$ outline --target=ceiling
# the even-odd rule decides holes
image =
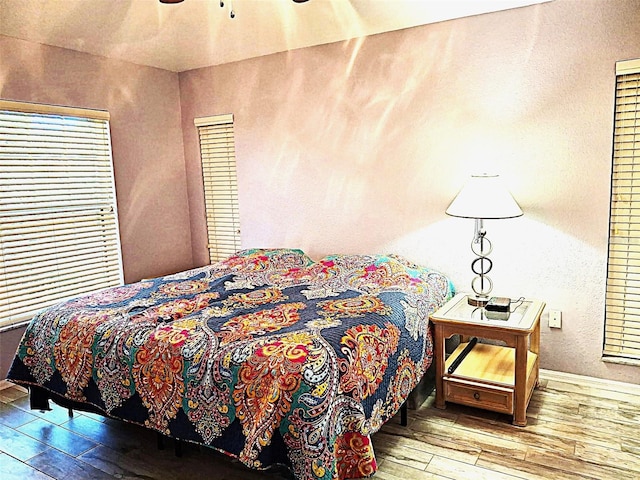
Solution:
[[[177,72],[250,58],[293,49],[334,42],[466,16],[528,5],[549,0],[310,0],[304,3],[296,3],[291,0],[224,0],[224,7],[220,7],[220,0],[188,0],[175,4],[162,4],[157,0],[0,0],[0,34],[47,45],[52,45]],[[231,8],[236,15],[230,19]]]

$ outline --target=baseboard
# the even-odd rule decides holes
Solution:
[[[2,390],[10,387],[15,385],[15,384],[7,380],[0,380],[0,390]]]
[[[635,395],[640,396],[640,385],[580,375],[543,369],[540,369],[540,379],[549,380],[573,384],[580,386],[609,391],[624,394]]]

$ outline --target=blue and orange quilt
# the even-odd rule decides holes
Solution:
[[[38,314],[30,324],[19,347],[8,377],[18,384],[37,387],[110,416],[143,425],[174,438],[210,446],[235,457],[251,468],[263,469],[275,464],[288,466],[298,479],[366,478],[377,470],[370,436],[397,412],[432,361],[432,341],[428,315],[452,296],[453,288],[446,276],[395,256],[363,255],[329,256],[315,262],[298,249],[253,249],[240,252],[223,261],[185,272],[130,284],[63,302]]]

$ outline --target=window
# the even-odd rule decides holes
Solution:
[[[234,253],[240,249],[240,230],[238,206],[237,179],[235,160],[235,149],[233,115],[229,114],[194,119],[199,133],[205,200],[206,220],[208,235],[208,247],[211,263],[223,259]]]
[[[39,310],[65,299],[123,283],[109,131],[108,112],[0,101],[0,327],[29,319]]]
[[[610,220],[609,253],[606,298],[605,333],[603,353],[605,357],[612,357],[621,361],[628,359],[640,360],[640,59],[616,63],[616,88],[613,151],[612,186]]]

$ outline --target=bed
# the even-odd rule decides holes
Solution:
[[[398,411],[431,363],[433,350],[428,315],[453,295],[452,283],[442,274],[393,255],[333,255],[315,262],[302,251],[290,249],[254,249],[241,251],[222,262],[176,274],[137,282],[60,303],[37,314],[25,331],[7,378],[30,389],[33,408],[45,408],[49,399],[145,426],[167,436],[211,447],[234,457],[253,469],[266,469],[273,465],[286,465],[298,479],[341,479],[370,477],[377,469],[370,436]]]

